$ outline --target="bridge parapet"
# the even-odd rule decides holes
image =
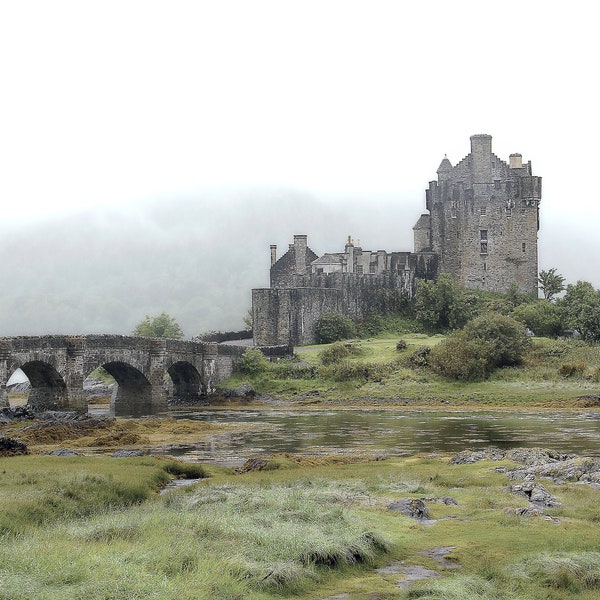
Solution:
[[[87,402],[83,390],[83,380],[96,368],[102,366],[114,377],[118,385],[117,391],[111,402],[117,414],[148,414],[166,410],[170,401],[192,403],[199,400],[202,395],[212,392],[217,384],[230,375],[239,365],[244,348],[209,342],[198,342],[110,334],[60,335],[0,337],[0,406],[8,406],[7,380],[18,367],[24,371],[32,385],[29,401],[35,409],[67,409],[81,411],[87,410]],[[170,392],[165,379],[168,373],[172,382]]]

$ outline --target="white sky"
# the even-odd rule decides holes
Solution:
[[[21,222],[41,216],[109,204],[125,205],[140,200],[226,186],[287,186],[320,195],[390,194],[424,208],[424,190],[446,152],[453,165],[469,152],[469,135],[491,133],[494,152],[503,159],[518,151],[543,179],[542,243],[559,257],[563,236],[588,237],[576,228],[590,228],[589,251],[599,250],[593,227],[600,215],[595,178],[599,128],[597,3],[589,1],[443,1],[220,1],[0,0],[0,194],[3,218]]]

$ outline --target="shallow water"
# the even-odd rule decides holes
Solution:
[[[173,416],[242,426],[238,432],[217,435],[212,440],[177,450],[177,454],[202,461],[230,465],[241,465],[246,459],[270,453],[327,454],[345,454],[396,455],[420,452],[450,452],[494,446],[506,449],[516,447],[538,447],[585,455],[600,456],[600,413],[560,412],[474,412],[468,413],[417,411],[340,410],[314,411],[242,410],[203,410],[194,412],[172,411]]]

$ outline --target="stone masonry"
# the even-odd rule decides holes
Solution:
[[[194,404],[203,396],[212,392],[217,383],[230,375],[239,364],[244,348],[219,344],[116,335],[55,336],[0,338],[0,407],[8,405],[6,384],[11,374],[20,367],[31,383],[28,405],[34,410],[64,410],[87,411],[87,401],[83,391],[83,380],[97,367],[102,366],[112,375],[118,384],[115,395],[111,400],[111,411],[117,415],[144,415],[166,410],[169,404]],[[172,383],[171,389],[164,384],[167,373]]]
[[[430,182],[426,194],[426,213],[421,215],[414,227],[414,252],[393,252],[364,250],[349,237],[342,252],[318,255],[308,247],[307,235],[295,235],[286,253],[277,260],[277,246],[271,245],[270,288],[256,289],[252,293],[254,341],[258,345],[314,343],[314,326],[319,317],[326,313],[340,313],[359,320],[372,312],[388,312],[413,299],[418,279],[433,279],[446,272],[466,288],[506,293],[514,284],[522,292],[536,295],[538,271],[537,239],[541,193],[541,178],[532,174],[531,162],[523,163],[521,154],[511,154],[508,164],[492,153],[491,135],[481,134],[471,136],[471,152],[454,167],[445,156],[437,170],[438,180]]]

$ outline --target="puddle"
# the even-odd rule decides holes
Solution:
[[[170,481],[159,493],[161,495],[165,494],[173,490],[183,487],[193,485],[203,480],[199,478],[200,479],[175,479]]]

